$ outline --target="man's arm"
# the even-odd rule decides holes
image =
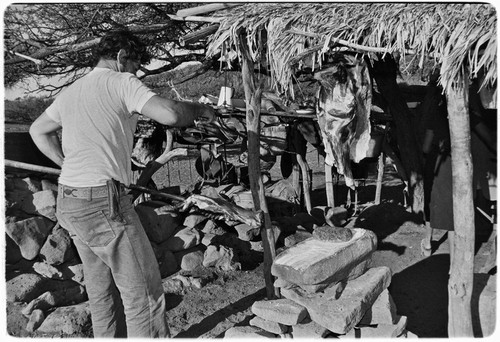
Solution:
[[[161,124],[173,127],[182,127],[192,125],[194,120],[201,119],[207,122],[212,122],[215,118],[215,110],[210,106],[193,102],[184,102],[167,99],[157,95],[150,98],[143,107],[141,114],[142,114],[160,123]]]
[[[58,165],[62,167],[64,157],[61,145],[56,131],[61,130],[61,126],[53,120],[44,112],[33,123],[30,127],[29,132],[35,144],[41,152]]]

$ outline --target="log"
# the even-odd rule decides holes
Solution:
[[[264,251],[264,276],[266,287],[267,299],[280,298],[279,289],[274,287],[274,279],[271,273],[271,268],[276,255],[275,246],[275,240],[270,216],[265,195],[265,191],[260,168],[260,109],[262,90],[260,85],[256,88],[253,62],[249,54],[249,50],[247,45],[246,36],[242,33],[239,38],[242,54],[242,76],[246,102],[248,104],[246,108],[246,118],[248,142],[248,171],[254,207],[256,211],[262,210],[264,217],[264,227],[261,228],[261,232]]]
[[[449,122],[451,146],[453,205],[454,237],[451,242],[454,251],[450,256],[450,276],[448,284],[448,293],[449,299],[448,312],[449,316],[448,325],[448,333],[450,338],[457,337],[473,337],[471,305],[473,286],[473,277],[475,234],[475,216],[473,200],[473,180],[472,175],[473,169],[471,149],[471,136],[469,120],[468,99],[468,85],[466,81],[461,87],[447,89],[447,105]]]
[[[225,18],[221,17],[215,17],[195,16],[191,16],[181,17],[176,15],[168,14],[169,18],[172,20],[180,21],[201,22],[215,23],[219,23]]]
[[[179,38],[179,44],[182,46],[188,45],[196,42],[211,35],[216,32],[219,26],[218,24],[214,24],[203,28],[197,31],[189,33],[184,36]]]
[[[48,167],[31,164],[27,163],[9,160],[6,159],[4,162],[6,167],[10,167],[22,169],[32,171],[49,174],[58,175],[61,173],[61,170],[59,169]]]
[[[176,15],[179,17],[185,17],[208,13],[220,10],[234,7],[242,5],[241,3],[214,3],[210,4],[184,9],[177,11]]]

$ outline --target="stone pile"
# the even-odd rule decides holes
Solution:
[[[26,320],[26,330],[31,333],[83,336],[90,335],[90,317],[82,265],[75,247],[67,231],[56,220],[57,182],[54,178],[40,179],[29,175],[5,174],[5,196],[7,301],[14,304]],[[210,273],[233,271],[263,262],[263,250],[259,230],[237,222],[219,222],[195,213],[166,214],[159,209],[166,204],[152,199],[136,204],[136,209],[150,241],[160,266],[165,293],[181,293],[190,289],[202,288],[211,278]],[[296,230],[296,225],[300,220],[289,218],[295,225],[274,222],[275,237],[281,241]],[[225,189],[207,187],[202,194],[208,196],[216,196]],[[201,268],[211,272],[196,272]],[[236,188],[235,194],[242,189]]]
[[[255,316],[250,321],[250,326],[230,328],[224,337],[292,337],[296,338],[309,337],[315,338],[332,337],[342,338],[385,337],[406,337],[409,333],[406,329],[406,317],[397,315],[396,309],[388,290],[391,279],[391,270],[386,267],[370,267],[371,254],[376,250],[377,240],[373,232],[359,228],[353,228],[350,232],[328,226],[322,226],[315,229],[310,237],[288,248],[277,256],[272,266],[271,272],[276,278],[275,287],[279,287],[282,298],[256,302],[252,307],[252,312]],[[346,239],[344,234],[349,234],[350,238]]]

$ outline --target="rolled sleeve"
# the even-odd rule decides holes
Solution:
[[[130,113],[136,112],[140,113],[147,101],[157,94],[146,86],[135,76],[130,74],[126,89],[125,99],[127,108]]]

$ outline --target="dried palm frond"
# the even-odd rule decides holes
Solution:
[[[269,63],[272,81],[275,89],[282,93],[286,92],[293,96],[292,77],[294,73],[294,62],[296,58],[316,54],[321,55],[321,47],[326,43],[331,47],[340,45],[339,41],[346,43],[350,50],[354,45],[358,51],[375,58],[374,47],[379,51],[398,52],[401,56],[401,67],[407,67],[404,57],[408,54],[414,55],[409,61],[422,67],[425,60],[431,57],[435,59],[436,64],[441,64],[441,74],[440,81],[445,89],[452,86],[460,86],[462,77],[474,78],[481,69],[485,69],[485,83],[492,84],[496,83],[496,12],[491,4],[442,3],[438,4],[424,3],[249,3],[239,7],[228,9],[217,14],[223,17],[218,30],[209,41],[208,55],[215,55],[226,42],[239,51],[239,35],[245,33],[251,56],[256,62],[265,57]],[[305,37],[291,31],[301,31],[313,35]],[[467,70],[467,75],[461,75],[461,70]],[[316,58],[315,63],[322,61]]]

